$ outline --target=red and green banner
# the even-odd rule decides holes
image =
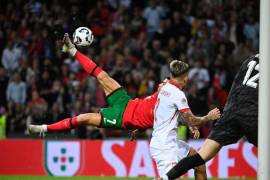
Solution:
[[[22,140],[0,140],[0,175],[43,175],[64,176],[106,176],[135,177],[140,176],[157,177],[157,172],[154,161],[151,158],[149,151],[149,141],[139,141],[133,142],[121,140],[115,140],[93,141],[87,140],[65,141]],[[215,158],[207,163],[207,171],[208,177],[220,177],[224,178],[233,177],[256,177],[257,173],[257,148],[246,142],[241,142],[236,144],[224,147]],[[202,145],[202,141],[189,141],[188,143],[196,149]],[[193,171],[191,170],[184,176],[193,177]]]

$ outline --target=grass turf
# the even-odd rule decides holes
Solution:
[[[27,180],[136,180],[149,180],[154,178],[137,178],[139,177],[133,178],[128,178],[110,177],[74,177],[62,177],[44,176],[0,176],[0,180],[20,180],[18,179]],[[236,178],[224,179],[211,178],[211,180],[256,180],[255,178],[241,179]],[[191,180],[188,178],[183,178],[183,180]]]

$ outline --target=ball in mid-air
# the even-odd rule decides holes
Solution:
[[[77,28],[73,34],[73,43],[77,46],[87,46],[91,45],[91,44],[93,41],[94,37],[92,32],[89,28],[85,27],[80,27],[78,28]]]

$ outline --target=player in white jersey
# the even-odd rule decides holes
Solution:
[[[206,116],[202,117],[198,117],[194,116],[190,110],[186,97],[182,89],[186,84],[188,80],[188,70],[189,68],[187,64],[179,60],[175,60],[170,63],[170,79],[160,88],[154,112],[154,123],[152,137],[150,144],[150,152],[157,165],[159,176],[163,176],[175,165],[183,158],[189,155],[196,154],[196,151],[192,148],[185,142],[177,139],[177,130],[180,120],[187,124],[191,128],[195,128],[209,121],[215,120],[220,117],[220,111],[216,108],[209,112]],[[205,166],[195,168],[195,179],[207,179],[206,175]]]

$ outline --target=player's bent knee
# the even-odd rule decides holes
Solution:
[[[102,71],[102,73],[101,71],[97,77],[98,80],[103,81],[109,78],[112,78],[104,71]]]
[[[116,81],[111,77],[104,71],[102,71],[98,76],[97,78],[98,80],[105,89],[106,91],[106,89],[112,91],[120,87],[121,87],[118,83],[117,81]]]
[[[203,165],[202,165],[195,167],[194,166],[194,170],[200,173],[205,173],[206,171],[206,167],[204,163]],[[194,149],[191,147],[189,152],[189,156],[193,156],[199,153]]]

